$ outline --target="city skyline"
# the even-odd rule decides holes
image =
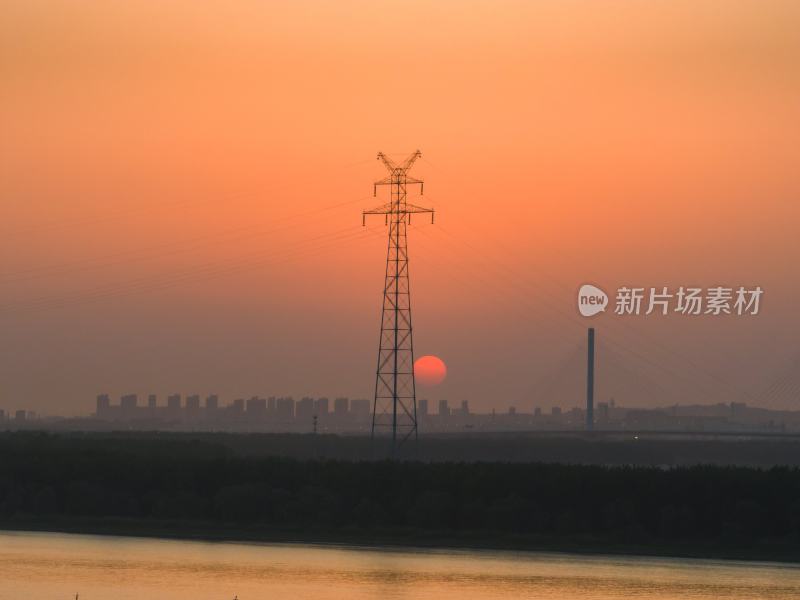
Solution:
[[[371,437],[372,401],[366,398],[251,396],[247,398],[222,399],[216,394],[170,394],[165,397],[149,394],[142,398],[135,394],[122,394],[115,400],[110,394],[98,394],[94,412],[76,417],[40,415],[22,409],[8,410],[0,406],[0,430],[82,431],[111,432],[121,430],[177,432],[202,432],[357,435]],[[681,404],[651,408],[617,402],[614,398],[594,403],[592,413],[587,412],[586,406],[563,407],[555,404],[511,405],[485,412],[473,410],[467,400],[451,404],[446,398],[432,402],[422,397],[417,404],[417,418],[422,434],[456,434],[461,435],[503,433],[572,433],[636,436],[649,433],[665,435],[722,436],[737,434],[748,436],[796,436],[800,431],[800,410],[770,410],[740,402],[719,403],[711,405]],[[378,431],[377,440],[390,440],[390,432]]]

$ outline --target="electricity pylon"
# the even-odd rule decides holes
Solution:
[[[411,437],[417,439],[417,423],[412,330],[407,241],[407,227],[414,213],[429,213],[433,224],[434,210],[407,203],[407,186],[419,184],[422,195],[424,181],[411,177],[407,174],[421,154],[418,150],[397,165],[381,152],[377,155],[389,172],[389,176],[374,183],[374,196],[379,186],[390,185],[390,202],[362,213],[362,224],[366,223],[366,215],[384,215],[385,222],[389,227],[388,244],[379,347],[371,434],[373,439],[383,429],[391,429],[391,450],[393,457],[401,445]]]

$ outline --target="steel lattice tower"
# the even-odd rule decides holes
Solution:
[[[417,423],[410,293],[407,240],[407,229],[413,213],[429,213],[433,224],[434,210],[407,203],[407,186],[419,184],[421,195],[423,190],[423,181],[408,176],[408,172],[422,153],[416,151],[401,163],[396,164],[381,152],[378,156],[389,172],[389,176],[374,183],[374,196],[379,186],[390,185],[390,202],[381,206],[363,213],[361,223],[365,224],[367,215],[384,215],[385,222],[389,226],[387,255],[372,424],[372,439],[382,430],[387,429],[391,432],[391,455],[410,437],[417,439]]]

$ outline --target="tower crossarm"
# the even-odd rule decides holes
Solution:
[[[387,203],[380,206],[370,210],[366,210],[362,212],[362,226],[366,226],[366,217],[369,215],[387,215],[391,214],[392,210],[392,203]]]
[[[398,168],[391,159],[387,157],[384,153],[380,152],[377,155],[377,159],[382,162],[387,169],[390,173],[394,173],[397,168]]]
[[[435,212],[433,208],[429,208],[423,207],[411,204],[407,204],[405,211],[408,214],[419,214],[417,213],[426,214],[430,214],[431,218],[431,225],[434,221]],[[410,217],[409,220],[410,223]]]
[[[424,195],[424,181],[413,177],[409,177],[402,172],[397,175],[389,176],[378,181],[374,182],[373,196],[377,196],[377,187],[387,185],[396,185],[400,183],[406,186],[418,184],[420,185],[420,195]]]
[[[408,157],[403,163],[401,167],[404,172],[409,170],[413,165],[420,156],[421,158],[421,153],[418,149]]]
[[[398,174],[398,171],[404,173],[410,169],[419,157],[421,157],[421,152],[417,150],[409,156],[400,164],[396,164],[387,156],[383,152],[378,152],[377,159],[382,162],[389,172],[394,175]]]
[[[363,215],[382,214],[388,214],[392,212],[392,203],[387,203],[373,209],[363,211]]]
[[[435,209],[423,207],[408,203],[402,208],[396,207],[391,203],[387,203],[373,209],[362,211],[362,226],[365,226],[366,222],[366,217],[370,215],[388,215],[398,213],[402,215],[421,214],[431,214],[431,223],[434,223]]]
[[[435,209],[431,208],[423,207],[408,203],[407,203],[405,208],[405,212],[410,213],[429,213],[433,214]]]

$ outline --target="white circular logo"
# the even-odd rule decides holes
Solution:
[[[608,304],[608,296],[602,289],[590,284],[585,284],[580,287],[578,294],[578,308],[581,315],[585,317],[590,317],[604,311]]]

